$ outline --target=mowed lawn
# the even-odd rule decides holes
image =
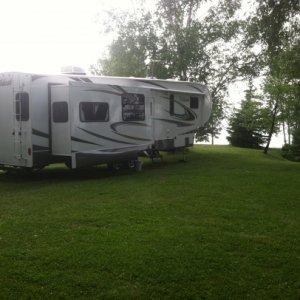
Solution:
[[[145,162],[143,172],[123,171],[113,173],[104,168],[94,168],[89,170],[71,171],[60,165],[55,165],[35,174],[0,174],[0,299],[300,299],[300,165],[281,159],[276,150],[265,156],[261,151],[235,148],[227,146],[196,146],[188,153],[188,163],[179,162],[180,156],[165,155],[163,162]]]

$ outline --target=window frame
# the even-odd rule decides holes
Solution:
[[[52,119],[53,123],[68,123],[69,121],[69,105],[67,101],[57,101],[52,103]],[[57,112],[55,107],[58,105],[63,105],[61,104],[65,104],[66,110],[62,111],[66,114],[63,115],[64,117],[65,118],[60,117],[62,116],[62,113],[60,114],[58,113],[60,109],[61,111],[62,109],[62,107],[59,107],[59,109]]]
[[[83,101],[79,103],[79,119],[81,123],[98,123],[109,122],[110,118],[110,107],[108,102],[106,102],[100,101],[102,102],[96,101]],[[82,105],[84,104],[105,104],[107,107],[107,119],[103,120],[82,120],[82,115],[81,113],[82,109]]]
[[[15,96],[16,106],[15,108],[16,118],[17,121],[22,121],[24,122],[29,121],[30,117],[29,98],[29,93],[25,92],[17,92]],[[23,96],[27,96],[25,98],[21,97]],[[25,111],[24,109],[25,107]],[[19,98],[21,99],[18,99]]]
[[[191,96],[190,99],[190,108],[193,109],[199,109],[199,101],[200,101],[198,96]],[[197,105],[193,105],[196,103],[197,103]],[[194,101],[197,100],[196,102]]]
[[[174,94],[171,94],[169,98],[169,111],[171,116],[174,116],[175,114],[175,99]]]

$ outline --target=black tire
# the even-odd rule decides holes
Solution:
[[[116,162],[111,162],[107,164],[108,169],[113,171],[117,171],[121,169],[122,169],[122,163]]]
[[[127,161],[124,161],[122,164],[123,168],[126,169],[134,169],[135,167],[135,160],[131,160]]]

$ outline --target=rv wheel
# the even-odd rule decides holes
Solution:
[[[130,169],[134,169],[135,167],[135,163],[136,159],[134,160],[130,160],[128,163],[128,165]]]
[[[108,169],[115,171],[117,171],[121,169],[122,168],[122,164],[118,162],[112,162],[107,164]]]
[[[135,168],[135,160],[131,160],[127,161],[124,161],[123,164],[122,163],[124,169],[131,169]]]
[[[67,160],[65,163],[66,167],[70,169],[72,169],[72,165],[71,160]]]

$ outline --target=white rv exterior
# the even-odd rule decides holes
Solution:
[[[22,73],[1,73],[0,78],[0,167],[18,167],[35,168],[42,167],[55,162],[64,162],[69,166],[73,168],[104,163],[120,162],[132,160],[149,149],[155,150],[170,151],[191,146],[193,143],[195,130],[206,123],[210,116],[211,110],[211,100],[207,87],[196,83],[164,80],[133,78],[95,77],[81,75],[42,75]]]

